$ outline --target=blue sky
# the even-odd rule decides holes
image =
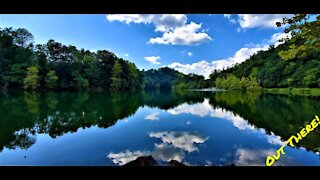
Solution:
[[[158,68],[164,66],[168,66],[186,74],[191,73],[203,74],[206,78],[215,69],[220,69],[243,61],[256,52],[260,50],[265,50],[271,44],[278,44],[277,40],[285,36],[282,28],[275,27],[275,22],[291,15],[278,15],[274,14],[248,15],[243,14],[239,15],[234,14],[230,15],[216,14],[212,15],[204,14],[198,15],[194,14],[190,15],[186,14],[156,14],[158,15],[146,14],[142,15],[134,14],[127,15],[121,14],[105,15],[101,15],[0,15],[0,28],[6,27],[25,28],[29,30],[33,35],[37,44],[43,44],[52,39],[67,45],[72,45],[89,50],[100,50],[104,49],[115,53],[120,57],[135,63],[139,69],[143,69]]]

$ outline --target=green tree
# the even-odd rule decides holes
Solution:
[[[39,82],[39,74],[38,76],[39,71],[38,67],[34,66],[32,66],[27,68],[27,75],[25,79],[23,80],[24,84],[24,89],[29,89],[33,91],[38,89],[40,85]]]
[[[48,89],[55,89],[57,86],[58,77],[55,72],[54,70],[50,70],[47,74],[46,78],[45,79],[45,87]]]
[[[292,37],[289,41],[291,44],[288,50],[284,50],[279,52],[279,56],[280,56],[285,60],[290,60],[296,57],[306,57],[312,51],[320,49],[320,15],[314,15],[312,16],[316,16],[315,20],[311,22],[310,17],[313,15],[304,14],[296,14],[291,18],[284,18],[282,22],[278,22],[276,23],[278,27],[289,25],[290,26],[283,31],[288,34],[291,33]],[[288,41],[288,38],[280,40],[283,41]]]
[[[256,79],[258,75],[258,68],[256,67],[255,66],[252,70],[252,72],[249,76],[250,79]]]
[[[121,76],[122,70],[121,65],[118,60],[115,60],[112,70],[111,79],[110,89],[108,89],[112,92],[115,92],[120,90],[121,86]]]
[[[14,88],[22,88],[23,84],[23,79],[25,78],[26,74],[26,72],[24,68],[23,64],[13,64],[11,67],[9,72],[8,73],[9,78],[7,79],[11,79],[9,81],[10,86]]]

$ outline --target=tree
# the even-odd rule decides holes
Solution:
[[[54,70],[50,70],[47,74],[46,78],[45,79],[45,87],[48,89],[55,89],[57,85],[58,77],[55,72]]]
[[[252,72],[249,76],[250,79],[256,79],[258,75],[258,68],[256,67],[255,66],[252,70]]]
[[[38,89],[40,85],[39,84],[39,77],[38,75],[39,71],[38,67],[34,66],[32,66],[27,68],[27,75],[25,79],[23,80],[24,84],[24,89],[29,89],[33,91]]]
[[[313,15],[302,14],[297,14],[290,18],[284,18],[282,22],[278,22],[275,24],[279,27],[289,25],[289,27],[285,28],[284,33],[291,34],[292,38],[289,41],[291,45],[290,45],[288,50],[284,50],[279,52],[279,56],[286,60],[290,60],[298,57],[302,58],[307,56],[310,52],[315,50],[319,50],[320,46],[320,15],[314,15],[316,17],[314,21],[310,21],[310,17]],[[288,38],[280,40],[283,41],[288,41]]]
[[[111,79],[110,89],[109,89],[111,92],[115,92],[120,90],[121,86],[121,76],[122,70],[121,65],[118,60],[115,60],[114,63],[112,70]]]

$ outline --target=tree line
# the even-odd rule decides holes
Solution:
[[[55,41],[51,39],[45,44],[34,45],[34,36],[27,30],[22,28],[15,29],[11,28],[0,29],[0,89],[5,90],[11,89],[36,91],[53,90],[104,90],[112,92],[125,91],[133,91],[143,89],[168,89],[177,88],[181,89],[190,88],[200,88],[208,85],[208,81],[205,81],[203,76],[193,74],[185,75],[179,72],[169,68],[152,69],[147,71],[140,71],[134,63],[128,61],[118,57],[113,53],[106,50],[101,50],[94,52],[82,49],[78,49],[71,45],[67,46]]]

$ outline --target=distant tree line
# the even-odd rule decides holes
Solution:
[[[194,74],[190,74],[186,75],[174,70],[167,67],[164,67],[157,70],[153,69],[147,71],[143,71],[144,77],[144,85],[145,89],[196,89],[205,88],[209,86],[211,82],[209,80],[205,80],[204,76]]]

